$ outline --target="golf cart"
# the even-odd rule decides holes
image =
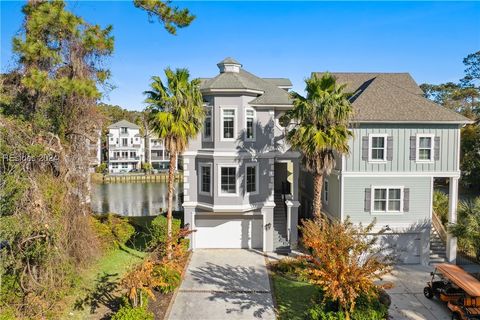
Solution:
[[[480,282],[461,268],[455,265],[447,264],[441,264],[436,267],[435,271],[431,273],[432,277],[424,289],[424,295],[429,299],[435,297],[441,301],[446,302],[448,307],[452,312],[452,319],[471,320],[480,320]]]

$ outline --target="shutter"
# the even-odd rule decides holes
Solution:
[[[392,136],[388,136],[387,139],[387,161],[392,161],[393,159],[393,138]]]
[[[410,201],[409,197],[410,195],[409,188],[404,188],[403,205],[403,211],[405,212],[409,212],[409,201]]]
[[[369,143],[369,137],[367,136],[363,136],[362,139],[362,160],[364,161],[368,161]]]
[[[434,141],[434,160],[440,160],[440,138],[439,136],[435,136]]]
[[[370,212],[371,210],[371,188],[365,188],[364,208],[365,213],[366,212]]]
[[[416,160],[416,136],[410,136],[410,160]]]

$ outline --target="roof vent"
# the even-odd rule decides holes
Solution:
[[[239,72],[242,65],[239,62],[232,58],[228,57],[229,58],[226,58],[217,64],[221,73],[230,72],[240,73]]]

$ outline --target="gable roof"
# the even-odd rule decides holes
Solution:
[[[346,84],[346,91],[352,94],[350,99],[355,113],[353,120],[357,122],[437,122],[468,123],[472,121],[455,112],[439,105],[424,97],[423,92],[413,79],[409,73],[332,73],[340,84]],[[324,73],[316,73],[319,77]]]
[[[211,91],[223,91],[228,92],[228,90],[235,91],[240,90],[244,90],[256,95],[258,96],[249,103],[252,105],[286,105],[290,106],[292,103],[289,93],[285,90],[278,87],[280,85],[287,87],[291,86],[290,80],[285,78],[272,78],[262,79],[245,70],[240,68],[239,72],[223,72],[212,78],[200,78],[201,83],[200,88],[203,93]],[[223,62],[228,59],[232,59],[235,63],[240,64],[231,58],[227,58]]]
[[[135,129],[139,129],[141,128],[137,125],[130,122],[126,120],[121,120],[117,122],[109,126],[108,125],[108,129],[112,129],[124,127]]]

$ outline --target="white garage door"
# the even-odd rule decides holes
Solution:
[[[208,218],[197,217],[195,221],[195,227],[196,231],[194,234],[196,248],[255,248],[262,249],[263,237],[262,219],[242,218],[238,217],[214,219]]]

